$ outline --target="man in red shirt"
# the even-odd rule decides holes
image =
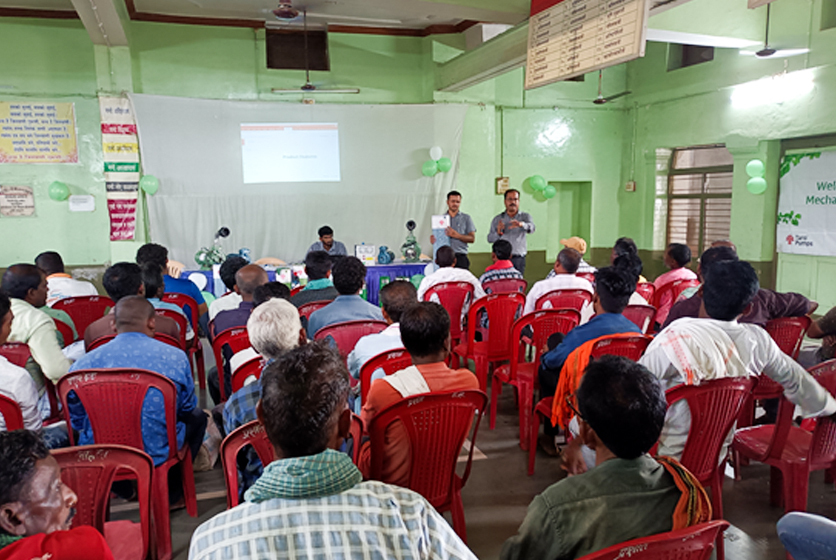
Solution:
[[[59,466],[37,434],[26,430],[0,433],[0,560],[26,560],[46,558],[65,560],[113,560],[113,556],[101,534],[91,527],[70,528],[77,501],[77,495],[61,481]]]
[[[445,309],[437,303],[421,302],[407,309],[400,319],[400,333],[403,344],[412,357],[413,365],[383,378],[375,380],[371,386],[366,400],[363,404],[361,416],[366,426],[383,409],[405,398],[427,392],[448,392],[480,388],[476,375],[466,369],[450,370],[445,361],[450,352],[450,318]],[[403,486],[408,484],[410,453],[407,436],[402,425],[396,423],[387,428],[382,482]],[[361,451],[360,469],[368,476],[370,464],[370,447],[367,442]]]

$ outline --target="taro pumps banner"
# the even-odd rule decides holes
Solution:
[[[785,155],[781,165],[780,191],[776,231],[776,246],[778,252],[809,255],[836,256],[836,151]]]

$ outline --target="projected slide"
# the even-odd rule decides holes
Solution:
[[[305,182],[340,182],[340,166],[338,128],[338,123],[242,123],[240,126],[244,183]]]

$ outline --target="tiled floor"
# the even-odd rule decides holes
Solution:
[[[474,462],[471,476],[463,492],[469,545],[480,560],[498,558],[503,541],[515,533],[526,512],[527,505],[536,494],[562,477],[557,460],[538,453],[536,473],[531,477],[526,476],[527,454],[518,447],[518,423],[511,390],[506,388],[500,403],[496,430],[489,430],[487,419],[481,424],[476,446],[486,457]],[[726,536],[726,557],[730,560],[782,560],[786,558],[775,531],[775,524],[783,513],[782,509],[769,506],[769,469],[757,463],[742,469],[742,481],[726,478],[724,488],[724,503],[726,518],[732,525]],[[219,465],[213,471],[196,474],[199,497],[199,519],[190,518],[184,510],[172,513],[173,548],[176,559],[187,559],[190,535],[197,526],[225,508],[224,485]],[[824,484],[823,475],[820,471],[811,478],[808,510],[836,519],[836,493],[833,486]]]

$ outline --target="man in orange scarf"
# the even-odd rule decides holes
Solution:
[[[689,471],[670,458],[653,459],[647,453],[658,439],[664,422],[667,405],[661,385],[646,368],[623,357],[606,356],[589,364],[577,393],[580,440],[596,451],[596,466],[585,473],[563,479],[535,497],[517,534],[505,543],[500,556],[502,560],[529,558],[572,559],[632,539],[683,528],[711,520],[711,507],[705,491]]]

